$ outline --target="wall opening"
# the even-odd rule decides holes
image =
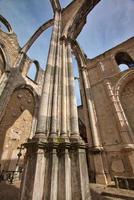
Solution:
[[[130,68],[134,67],[134,62],[131,57],[130,57],[128,53],[124,52],[120,52],[115,55],[115,59],[119,67],[120,71],[124,71]]]
[[[35,61],[30,65],[27,75],[28,79],[29,77],[32,81],[36,82],[37,80],[38,73],[39,69],[39,66],[37,61]]]
[[[12,28],[7,20],[1,15],[0,16],[0,30],[1,30],[7,33],[12,32]]]
[[[0,30],[4,31],[5,32],[9,32],[6,26],[0,21]]]
[[[73,69],[74,74],[75,88],[75,93],[77,102],[77,106],[83,105],[82,104],[81,94],[80,87],[80,82],[79,73],[78,66],[75,56],[72,57],[73,65],[73,67],[74,71]]]

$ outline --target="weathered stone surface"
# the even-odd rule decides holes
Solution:
[[[25,166],[21,188],[21,200],[80,200],[86,200],[91,199],[88,185],[90,176],[93,181],[102,184],[109,184],[114,178],[114,176],[125,176],[129,181],[129,187],[133,189],[133,181],[129,177],[134,176],[134,137],[133,133],[134,125],[134,118],[133,114],[134,108],[134,90],[133,86],[134,76],[134,72],[133,68],[134,62],[134,37],[120,45],[91,60],[86,58],[76,41],[76,38],[86,22],[86,16],[100,0],[87,1],[81,0],[74,1],[66,8],[62,10],[58,0],[52,0],[51,2],[55,14],[54,19],[50,20],[39,28],[22,49],[20,48],[15,33],[11,32],[7,34],[0,29],[0,123],[0,145],[1,167],[6,170],[15,170],[18,165],[23,165],[22,159],[25,151],[20,159],[18,155],[20,150],[16,148],[30,138],[26,144],[27,151],[25,162]],[[53,30],[47,66],[45,73],[40,67],[38,61],[32,61],[26,54],[28,50],[41,33],[53,24]],[[83,107],[79,107],[79,116],[77,111],[74,87],[74,79],[72,65],[72,48],[78,61],[80,73],[80,79]],[[33,62],[37,70],[34,81],[28,76],[28,71],[32,65]],[[129,66],[128,70],[121,72],[118,66],[123,63]],[[78,117],[81,124],[78,128]],[[86,148],[88,153],[86,158]],[[121,184],[127,183],[122,181]],[[87,143],[86,147],[84,141]]]

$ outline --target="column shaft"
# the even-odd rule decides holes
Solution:
[[[68,67],[67,65],[68,69],[68,73],[69,85],[69,93],[70,109],[70,121],[71,133],[71,137],[74,138],[78,138],[79,136],[78,118],[77,108],[76,99],[75,92],[74,79],[73,70],[72,63],[71,46],[69,43],[67,46],[67,51]]]
[[[52,37],[51,39],[49,52],[46,69],[44,80],[44,82],[43,86],[41,99],[40,104],[38,119],[37,128],[36,133],[44,133],[46,134],[48,130],[47,129],[47,124],[48,112],[48,108],[50,93],[50,89],[52,85],[51,81],[53,78],[52,74],[53,74],[55,60],[56,54],[57,41],[58,31],[59,17],[59,13],[57,12],[55,12],[54,26],[53,28]]]
[[[56,55],[54,67],[54,73],[53,78],[54,76],[53,84],[52,99],[52,104],[51,119],[51,129],[50,131],[51,137],[57,134],[57,125],[58,119],[57,121],[58,111],[58,96],[59,92],[58,90],[59,78],[60,62],[60,47],[61,49],[60,44],[60,20],[59,18],[59,23],[58,28],[59,26],[58,30],[57,45]]]
[[[101,146],[101,145],[99,140],[98,131],[96,124],[95,112],[92,98],[91,90],[89,81],[88,81],[86,72],[83,69],[82,73],[84,85],[85,90],[85,94],[87,103],[88,111],[90,119],[92,134],[93,141],[93,145],[96,147]]]
[[[61,134],[62,136],[66,136],[67,130],[66,117],[67,113],[66,106],[66,49],[65,40],[63,40],[62,43],[62,87],[61,106],[62,110],[61,111]]]

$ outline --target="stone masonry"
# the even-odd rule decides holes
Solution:
[[[86,18],[89,13],[100,0],[77,0],[73,1],[64,9],[62,9],[58,0],[51,0],[54,16],[37,30],[22,48],[20,48],[16,35],[8,21],[1,15],[0,19],[7,29],[7,32],[0,30],[0,135],[0,146],[1,168],[7,171],[15,170],[17,165],[24,168],[21,189],[20,200],[86,200],[91,199],[88,181],[108,185],[116,176],[130,177],[134,176],[134,124],[133,107],[134,95],[134,73],[133,69],[134,63],[134,37],[116,47],[93,59],[88,59],[81,49],[76,39],[86,22]],[[39,36],[50,26],[53,27],[45,73],[41,68],[37,60],[32,60],[27,56],[27,52]],[[74,87],[74,81],[72,61],[72,54],[74,54],[78,64],[82,102],[82,106],[77,109]],[[33,64],[36,68],[35,80],[28,78],[28,71]],[[18,162],[19,147],[23,144],[25,148],[22,153],[22,156]],[[124,71],[120,70],[120,64],[126,64],[128,69]]]

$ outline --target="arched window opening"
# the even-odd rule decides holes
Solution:
[[[36,82],[37,80],[38,72],[39,68],[38,63],[39,62],[35,61],[30,65],[29,71],[28,69],[27,77],[31,79],[32,81]]]
[[[0,21],[0,30],[4,31],[5,32],[9,32],[6,26]]]
[[[120,52],[116,54],[115,59],[118,65],[119,65],[120,71],[124,71],[132,67],[134,67],[134,62],[130,56],[129,57],[128,53],[124,52]]]
[[[12,28],[7,20],[1,15],[0,16],[0,30],[1,30],[7,33],[12,32]]]
[[[120,71],[124,71],[128,69],[129,69],[128,65],[124,64],[120,64],[119,67]]]
[[[0,78],[1,76],[4,72],[5,68],[5,61],[3,53],[0,47]]]
[[[77,106],[83,105],[82,104],[81,96],[80,85],[80,81],[79,74],[78,65],[75,57],[73,55],[73,67],[74,71],[73,69],[74,74],[75,86],[75,93],[77,102]]]

